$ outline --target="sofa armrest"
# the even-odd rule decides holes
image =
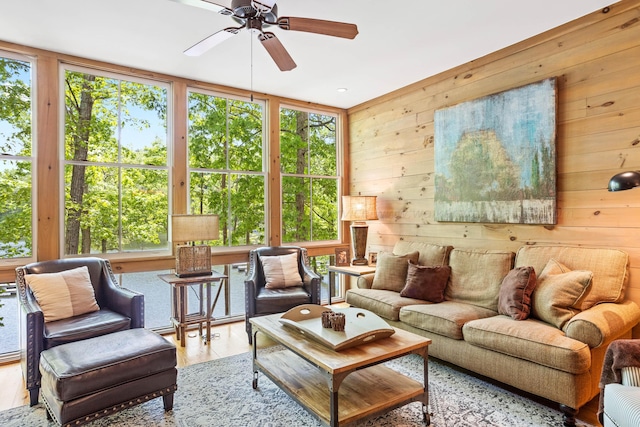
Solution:
[[[368,273],[370,274],[365,274],[358,277],[357,282],[357,286],[358,288],[367,289],[371,289],[375,273]]]
[[[635,326],[640,320],[640,309],[633,301],[627,301],[620,303],[601,303],[589,309],[579,313],[570,320],[563,329],[567,337],[575,339],[585,343],[592,348],[599,347],[607,344]]]

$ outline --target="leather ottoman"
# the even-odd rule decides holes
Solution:
[[[41,393],[48,417],[65,426],[77,426],[158,397],[162,397],[165,411],[171,410],[173,406],[173,394],[177,388],[176,347],[154,332],[141,328],[136,328],[57,346],[42,352],[40,362],[40,369],[42,377]]]

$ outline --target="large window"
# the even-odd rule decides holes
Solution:
[[[32,68],[28,60],[17,57],[11,57],[0,52],[0,259],[29,258],[33,256],[32,165]]]
[[[220,219],[220,246],[239,246],[264,244],[266,240],[265,178],[263,104],[218,96],[209,93],[189,92],[189,115],[188,146],[190,193],[190,214],[217,214]]]
[[[338,197],[339,179],[336,130],[337,116],[283,108],[280,112],[280,138],[282,185],[282,239],[284,243],[327,241],[338,240]]]
[[[91,71],[70,68],[64,72],[65,102],[65,159],[64,178],[65,184],[64,253],[68,255],[95,253],[116,253],[136,251],[168,250],[167,229],[169,190],[168,143],[167,138],[168,86],[154,82],[127,79],[116,76],[98,75]]]

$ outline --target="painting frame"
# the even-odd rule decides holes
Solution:
[[[368,255],[368,265],[371,266],[376,266],[377,262],[378,252],[369,252]]]
[[[554,77],[437,110],[434,114],[434,154],[435,180],[434,217],[436,221],[455,222],[552,225],[557,223],[556,170],[557,82]]]
[[[335,265],[339,267],[349,266],[351,265],[350,260],[350,248],[348,247],[341,247],[339,248],[335,248]]]

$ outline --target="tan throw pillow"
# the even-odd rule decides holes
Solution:
[[[298,268],[298,253],[292,253],[287,255],[273,256],[260,256],[261,261],[266,282],[265,288],[272,289],[292,287],[302,285],[302,280]]]
[[[35,297],[43,312],[45,322],[51,322],[99,310],[87,266],[55,273],[29,274],[25,275],[25,280]]]
[[[400,293],[404,287],[406,282],[408,266],[410,261],[415,264],[418,260],[419,252],[416,251],[405,255],[396,255],[386,252],[379,252],[374,278],[372,284],[372,289],[392,290]]]
[[[503,280],[499,291],[498,310],[499,314],[507,315],[516,320],[524,320],[528,318],[531,310],[531,296],[536,286],[536,276],[534,268],[531,266],[513,268]]]
[[[448,266],[420,266],[409,262],[406,283],[400,294],[401,296],[428,301],[436,303],[444,301],[444,291],[449,279],[451,268]]]
[[[550,259],[540,275],[537,286],[533,293],[532,316],[551,324],[562,330],[565,323],[580,311],[581,299],[586,292],[591,283],[592,277],[592,272],[583,270],[576,270],[572,271],[554,259]]]

